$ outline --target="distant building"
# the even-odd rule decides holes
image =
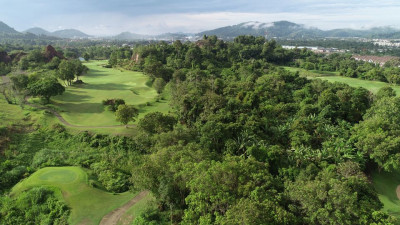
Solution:
[[[358,55],[353,55],[352,58],[358,61],[362,61],[371,63],[378,64],[381,66],[382,66],[387,62],[394,59],[400,59],[399,57],[389,56],[376,56],[364,55],[366,56]]]
[[[326,53],[324,54],[339,52],[346,52],[346,50],[340,50],[336,48],[326,48],[315,46],[293,46],[283,45],[282,48],[289,49],[296,49],[294,48],[301,49],[307,49],[313,52],[318,53]]]

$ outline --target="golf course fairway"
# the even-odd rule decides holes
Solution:
[[[300,75],[309,79],[320,79],[325,80],[331,82],[339,82],[347,84],[353,87],[362,87],[370,91],[375,94],[377,93],[380,88],[388,86],[392,87],[398,96],[400,96],[400,86],[396,85],[392,85],[388,83],[379,81],[363,80],[363,79],[340,76],[338,72],[321,71],[313,70],[308,71],[304,69],[300,68],[288,67],[283,68],[289,71],[294,72],[298,71]]]
[[[81,167],[46,167],[34,173],[26,179],[15,185],[11,192],[12,197],[28,189],[37,186],[46,186],[54,189],[57,197],[64,200],[71,209],[70,217],[68,222],[71,224],[76,224],[97,225],[106,214],[123,205],[133,198],[135,194],[128,192],[118,194],[114,194],[95,188],[88,186],[88,174]]]
[[[66,87],[66,91],[61,95],[52,98],[52,103],[63,118],[70,124],[78,126],[109,126],[122,125],[115,120],[114,112],[108,110],[102,104],[103,100],[115,98],[123,99],[129,105],[133,105],[139,109],[139,118],[142,116],[141,113],[146,113],[150,111],[159,111],[163,112],[168,110],[168,103],[165,101],[156,102],[155,100],[158,95],[155,89],[146,85],[149,80],[149,77],[140,72],[129,71],[121,69],[109,68],[104,68],[108,61],[92,61],[83,64],[89,68],[88,73],[80,78],[85,84],[77,84]]]

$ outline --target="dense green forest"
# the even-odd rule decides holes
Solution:
[[[382,68],[371,64],[358,62],[345,55],[318,55],[306,50],[285,50],[274,41],[262,37],[240,36],[227,43],[214,36],[204,36],[201,41],[183,43],[176,41],[171,44],[164,42],[137,45],[133,47],[108,47],[92,46],[55,49],[62,55],[50,57],[42,48],[20,49],[25,55],[2,66],[4,73],[11,78],[12,84],[4,93],[10,104],[23,104],[22,96],[41,96],[44,104],[51,101],[51,97],[62,93],[67,85],[73,85],[76,77],[85,73],[84,65],[75,58],[83,56],[86,60],[107,58],[110,67],[141,71],[148,75],[159,94],[169,86],[171,114],[155,112],[146,114],[131,131],[131,135],[124,136],[100,134],[86,131],[72,132],[59,124],[47,125],[42,121],[51,116],[43,112],[43,118],[35,120],[27,114],[23,120],[0,127],[0,210],[0,224],[17,224],[27,220],[32,224],[66,224],[70,209],[56,197],[51,189],[41,188],[32,189],[17,197],[7,195],[13,186],[40,168],[51,166],[79,166],[89,169],[93,185],[111,192],[149,190],[155,197],[157,207],[149,207],[134,220],[132,224],[397,224],[397,218],[382,211],[383,206],[372,183],[371,173],[375,171],[395,172],[400,168],[399,139],[400,125],[400,101],[391,87],[383,88],[375,95],[363,88],[355,88],[343,83],[331,83],[317,79],[311,80],[286,70],[281,66],[295,66],[311,70],[339,71],[344,76],[398,83],[400,71],[392,65]],[[8,53],[17,49],[4,47]]]
[[[397,59],[392,59],[385,63],[382,68],[378,63],[366,62],[353,59],[351,54],[342,54],[336,53],[328,55],[320,54],[316,54],[308,52],[309,55],[295,60],[294,66],[308,70],[317,70],[324,71],[339,72],[339,75],[354,78],[358,78],[366,80],[380,81],[385,82],[392,84],[400,84],[399,76],[400,74],[400,67],[399,69],[400,61]]]

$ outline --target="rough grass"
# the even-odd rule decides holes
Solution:
[[[135,194],[127,192],[119,194],[114,194],[95,188],[88,186],[88,174],[81,167],[48,167],[39,170],[26,179],[17,184],[11,191],[11,195],[13,196],[17,195],[23,191],[36,186],[47,186],[54,189],[58,198],[63,199],[71,209],[71,214],[69,220],[69,224],[98,224],[104,215],[117,208],[123,205],[135,196],[133,195]]]
[[[22,110],[20,106],[16,105],[8,104],[3,95],[1,93],[0,95],[0,126],[7,126],[13,123],[22,121],[25,117],[26,116],[24,110]]]
[[[131,225],[135,218],[143,212],[149,207],[156,207],[156,205],[154,201],[154,197],[150,194],[149,194],[140,201],[134,205],[127,211],[124,213],[118,222],[117,225]]]
[[[373,184],[378,194],[380,200],[384,205],[383,211],[388,213],[399,218],[400,218],[400,201],[397,196],[396,191],[397,186],[400,185],[400,173],[398,172],[389,173],[383,172],[380,173],[375,171],[372,175]]]
[[[63,95],[52,98],[55,107],[65,119],[65,120],[74,125],[87,126],[98,126],[121,125],[115,119],[114,113],[105,109],[102,104],[102,100],[109,98],[120,98],[125,100],[126,104],[138,106],[141,113],[149,112],[159,107],[161,111],[165,111],[168,105],[163,102],[157,103],[155,100],[157,96],[155,89],[146,85],[149,78],[140,72],[136,72],[102,67],[107,61],[91,61],[84,64],[90,68],[88,74],[80,77],[85,83],[81,85],[74,85],[66,88],[66,92]],[[153,103],[151,107],[146,106],[147,101]]]
[[[374,81],[364,80],[356,78],[352,78],[340,76],[338,72],[316,71],[317,70],[307,71],[305,70],[300,68],[284,67],[286,69],[292,72],[300,71],[299,72],[300,76],[304,76],[308,78],[309,79],[319,79],[326,80],[330,82],[339,82],[348,84],[349,86],[356,87],[362,87],[370,91],[375,94],[377,93],[380,88],[388,86],[392,87],[394,89],[398,96],[400,96],[400,86],[396,85],[391,85],[387,83],[378,81]]]

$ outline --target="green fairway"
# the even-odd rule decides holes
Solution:
[[[374,186],[378,194],[380,200],[384,205],[383,211],[384,211],[394,216],[400,218],[400,201],[396,193],[396,189],[399,184],[400,186],[400,173],[398,172],[389,173],[381,172],[382,173],[375,172],[372,176]]]
[[[339,76],[339,72],[322,71],[316,70],[306,70],[301,68],[293,67],[282,67],[285,69],[291,72],[296,72],[298,71],[300,76],[307,77],[311,77],[328,76]]]
[[[81,167],[48,167],[39,170],[26,179],[16,185],[11,191],[11,195],[17,195],[23,191],[36,186],[48,186],[55,189],[57,197],[61,199],[64,199],[71,209],[71,214],[69,220],[69,224],[98,224],[104,215],[126,203],[135,196],[133,193],[125,192],[127,193],[115,194],[109,193],[99,189],[88,186],[88,175]]]
[[[348,84],[349,86],[356,87],[362,87],[370,91],[375,94],[377,93],[380,88],[388,86],[392,87],[394,89],[398,96],[400,96],[400,86],[396,85],[391,85],[387,83],[378,81],[372,81],[346,77],[340,76],[339,77],[338,72],[313,71],[307,71],[303,69],[297,68],[287,67],[283,67],[286,69],[292,72],[299,71],[300,75],[300,76],[304,76],[308,78],[309,79],[319,79],[326,80],[330,82],[339,82]]]
[[[102,100],[113,98],[120,98],[125,100],[126,104],[136,106],[140,109],[140,113],[144,113],[158,109],[163,112],[168,112],[168,104],[166,101],[154,102],[157,95],[155,89],[147,86],[146,83],[149,78],[140,72],[136,72],[111,68],[103,68],[107,61],[93,61],[84,64],[90,69],[87,75],[81,77],[85,84],[71,86],[66,88],[66,92],[63,95],[52,98],[55,107],[60,113],[66,121],[74,125],[83,126],[100,126],[121,125],[115,119],[114,113],[105,109],[102,104]],[[152,105],[146,107],[146,103]]]
[[[355,78],[351,78],[339,76],[326,76],[322,77],[315,77],[319,79],[330,81],[328,82],[340,82],[348,84],[349,86],[356,87],[362,87],[370,91],[375,94],[377,93],[380,88],[388,86],[392,87],[398,96],[400,96],[400,86],[396,85],[391,85],[387,83],[378,81],[373,81],[363,80]],[[311,78],[311,79],[315,79],[316,78]]]

